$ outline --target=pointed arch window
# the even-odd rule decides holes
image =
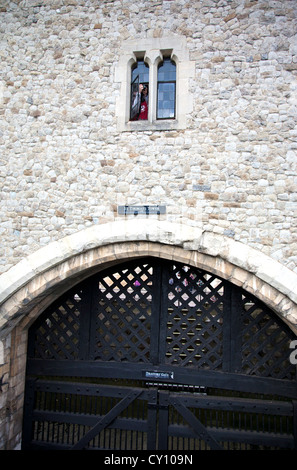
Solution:
[[[169,58],[167,58],[158,66],[157,98],[157,119],[174,119],[176,114],[176,64]]]
[[[136,64],[132,67],[131,74],[131,82],[130,105],[130,120],[134,121],[137,120],[148,120],[148,98],[149,76],[149,66],[142,60],[137,60]]]

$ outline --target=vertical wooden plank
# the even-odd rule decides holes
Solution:
[[[159,411],[158,434],[158,450],[168,450],[168,426],[169,412],[168,408],[169,406],[169,402],[168,398],[170,393],[163,391],[159,391]]]
[[[223,308],[223,372],[231,372],[231,338],[232,334],[231,330],[232,306],[231,296],[232,296],[231,288],[229,284],[225,282],[224,285]]]
[[[230,329],[230,341],[231,353],[230,372],[241,372],[242,364],[242,301],[242,297],[241,290],[233,285],[231,291],[231,306]]]
[[[148,408],[147,413],[147,450],[155,450],[156,448],[156,441],[157,419],[157,400],[158,394],[157,390],[152,390],[148,393],[150,393],[149,399],[147,405]]]
[[[33,420],[33,412],[35,404],[34,402],[35,392],[35,387],[36,379],[27,379],[26,384],[25,390],[24,407],[24,420],[22,438],[22,449],[25,450],[30,449],[30,445],[33,437],[33,431],[34,427]]]
[[[91,322],[96,312],[95,303],[98,298],[98,281],[96,285],[96,279],[92,278],[91,280],[87,280],[83,285],[82,290],[82,297],[80,305],[80,316],[79,339],[79,359],[82,360],[93,359],[90,355],[93,350],[94,345],[91,339],[95,334],[91,335]]]
[[[28,358],[34,358],[35,356],[35,339],[36,331],[38,328],[38,321],[35,321],[33,325],[29,328],[28,333],[28,339],[27,356],[27,360],[28,362]],[[38,318],[39,322],[40,322],[40,317]],[[40,316],[43,317],[43,315]]]
[[[168,307],[168,298],[169,276],[169,264],[165,261],[163,261],[161,276],[161,283],[162,289],[160,297],[160,312],[159,347],[159,363],[163,364],[165,363],[167,344],[166,340],[167,336]]]
[[[159,338],[160,316],[161,293],[162,289],[162,280],[161,265],[153,264],[153,275],[152,298],[152,306],[151,321],[150,344],[150,355],[151,361],[153,365],[159,364]]]

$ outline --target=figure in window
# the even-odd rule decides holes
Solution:
[[[148,89],[147,85],[139,84],[139,88],[138,91],[134,91],[133,94],[132,104],[132,108],[131,112],[132,120],[147,120],[148,118]]]
[[[131,69],[131,92],[130,115],[130,120],[134,121],[137,120],[147,120],[148,118],[147,105],[148,107],[148,94],[149,72],[149,66],[145,63],[143,59],[138,59]]]
[[[148,90],[146,85],[144,85],[141,92],[140,101],[140,105],[139,120],[147,120],[148,118]]]

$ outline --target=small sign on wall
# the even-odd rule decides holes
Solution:
[[[166,206],[162,205],[124,205],[122,206],[118,206],[118,214],[121,215],[132,215],[136,216],[140,214],[151,215],[156,215],[165,214],[166,212]]]
[[[142,371],[142,376],[147,379],[154,379],[173,380],[174,378],[174,372],[153,371],[149,371],[145,370],[147,371]]]

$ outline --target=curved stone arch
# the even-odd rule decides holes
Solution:
[[[23,328],[28,327],[42,311],[60,295],[74,285],[93,273],[132,258],[150,256],[173,260],[192,265],[210,272],[223,278],[251,293],[264,302],[284,320],[297,335],[297,275],[286,267],[262,253],[241,243],[224,236],[202,230],[196,227],[149,219],[131,220],[112,222],[98,226],[94,226],[50,244],[27,257],[0,277],[0,336],[5,335],[24,319]]]

